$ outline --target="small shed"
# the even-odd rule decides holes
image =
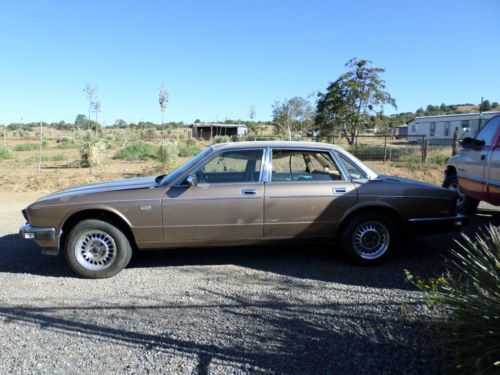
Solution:
[[[243,124],[229,124],[207,123],[194,123],[192,126],[192,136],[195,138],[202,138],[206,140],[209,140],[217,136],[227,136],[235,138],[247,135],[248,133],[248,126]]]

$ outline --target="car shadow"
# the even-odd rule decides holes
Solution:
[[[459,232],[440,235],[402,239],[396,253],[382,264],[376,266],[366,267],[355,265],[341,255],[340,248],[334,244],[324,243],[303,244],[293,241],[272,245],[256,247],[182,248],[157,251],[136,251],[128,267],[133,269],[190,266],[205,266],[232,265],[290,277],[381,288],[413,289],[404,281],[403,270],[407,269],[423,277],[435,276],[444,272],[449,249],[457,246],[455,240],[462,238]],[[34,243],[20,239],[17,235],[10,234],[0,238],[0,273],[26,273],[43,276],[60,277],[74,277],[61,257],[42,256]],[[490,209],[481,209],[471,217],[471,224],[464,229],[464,233],[472,237],[481,229],[489,225],[500,225],[500,212]]]

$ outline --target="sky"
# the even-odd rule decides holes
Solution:
[[[492,101],[500,101],[500,0],[372,1],[217,0],[203,1],[92,1],[46,1],[2,0],[0,4],[0,124],[37,121],[55,122],[60,121],[73,122],[78,113],[88,114],[88,101],[83,90],[88,82],[94,82],[102,108],[98,120],[109,126],[118,118],[130,122],[147,121],[162,122],[157,92],[163,84],[171,95],[165,114],[165,121],[222,121],[226,118],[248,120],[250,106],[256,106],[256,120],[270,120],[273,102],[297,96],[307,97],[325,89],[327,85],[345,71],[345,62],[354,57],[365,58],[387,71],[383,74],[387,89],[396,100],[399,112],[414,111],[429,104],[479,103],[482,96]],[[385,108],[386,114],[394,113],[395,109]]]

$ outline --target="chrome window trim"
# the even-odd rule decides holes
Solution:
[[[337,159],[335,158],[333,149],[326,147],[310,148],[287,146],[279,146],[277,147],[269,147],[269,151],[268,160],[269,167],[267,179],[268,179],[268,183],[277,184],[304,183],[319,183],[330,184],[336,182],[350,182],[350,179],[345,177],[350,176],[345,171],[342,167],[341,169]],[[333,164],[337,167],[340,172],[341,176],[341,180],[332,180],[328,181],[324,180],[313,181],[315,180],[307,181],[272,181],[272,150],[281,150],[300,151],[312,153],[325,153],[331,156]]]

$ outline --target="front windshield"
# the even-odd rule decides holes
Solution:
[[[161,181],[160,185],[165,185],[170,183],[175,180],[181,175],[188,170],[212,151],[214,149],[211,147],[209,147],[185,163],[180,166],[176,169],[164,177]]]

